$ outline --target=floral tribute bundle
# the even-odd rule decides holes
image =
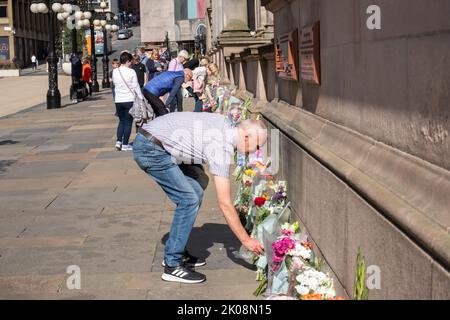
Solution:
[[[245,258],[257,267],[256,279],[260,284],[254,293],[257,297],[264,293],[271,299],[278,299],[282,297],[290,299],[302,299],[306,300],[317,299],[336,299],[332,278],[321,271],[322,265],[321,260],[317,258],[312,249],[312,245],[305,234],[301,232],[299,223],[289,224],[290,212],[287,194],[287,186],[285,181],[277,181],[274,176],[266,172],[271,163],[263,164],[258,155],[252,155],[245,159],[236,169],[235,176],[241,184],[234,204],[247,231],[252,237],[258,239],[265,246],[265,254],[258,257],[251,254],[241,253],[241,257]]]
[[[266,298],[272,300],[339,300],[344,299],[336,296],[333,280],[328,274],[322,271],[322,260],[317,257],[308,236],[302,231],[298,222],[289,224],[291,214],[286,181],[278,181],[270,171],[270,159],[265,162],[261,151],[257,151],[254,155],[235,155],[236,168],[234,175],[239,185],[239,189],[234,204],[241,221],[249,235],[258,240],[264,245],[265,251],[264,255],[256,256],[242,248],[237,256],[257,266],[256,279],[260,283],[253,295],[260,296],[265,294]],[[251,98],[244,102],[234,97],[229,90],[221,90],[219,97],[216,112],[226,114],[235,127],[242,121],[250,118]],[[355,293],[355,299],[364,300],[368,299],[368,289],[364,286],[365,276],[364,258],[358,253]]]

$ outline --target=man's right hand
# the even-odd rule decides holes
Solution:
[[[264,248],[262,244],[257,240],[253,238],[249,238],[249,239],[243,242],[242,244],[250,251],[256,255],[259,255],[263,253],[264,252]]]
[[[261,255],[264,251],[263,245],[257,240],[250,237],[247,233],[241,222],[238,214],[235,209],[235,208],[231,199],[231,182],[229,178],[225,177],[215,176],[214,180],[220,209],[221,209],[228,224],[233,232],[245,247],[250,251],[256,255]]]

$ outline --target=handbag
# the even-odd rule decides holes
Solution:
[[[118,67],[118,71],[123,81],[134,97],[133,107],[129,111],[129,113],[133,118],[135,122],[138,127],[142,127],[146,123],[154,119],[154,114],[153,110],[148,102],[145,98],[142,99],[133,91],[125,80],[119,68]]]

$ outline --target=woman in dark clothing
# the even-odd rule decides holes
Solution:
[[[148,81],[152,80],[153,78],[163,71],[162,66],[160,60],[160,56],[158,50],[154,49],[151,54],[150,58],[147,61],[146,65],[148,73]]]

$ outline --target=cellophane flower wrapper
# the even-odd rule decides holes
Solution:
[[[274,253],[272,245],[281,235],[282,225],[288,222],[292,213],[289,208],[290,204],[288,203],[279,215],[274,215],[270,217],[270,232],[264,229],[262,230],[264,247],[265,249],[266,259],[268,266],[267,270],[268,286],[266,291],[266,295],[285,295],[288,293],[289,283],[283,284],[289,277],[289,275],[286,268],[281,267],[274,273]]]
[[[269,282],[267,291],[266,291],[268,295],[287,295],[289,290],[289,273],[285,263],[285,261],[283,261],[280,266],[278,270],[275,272],[269,270]]]
[[[251,265],[255,264],[254,263],[255,255],[251,252],[247,250],[244,246],[240,246],[242,247],[238,250],[240,251],[233,251],[232,253],[235,258],[238,259],[242,260],[246,262]]]

